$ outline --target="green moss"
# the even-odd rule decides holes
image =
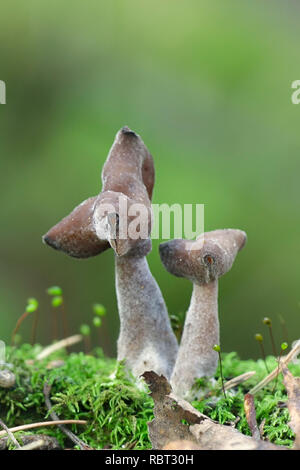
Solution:
[[[218,421],[223,424],[230,424],[238,420],[236,424],[236,428],[246,435],[251,435],[244,412],[244,396],[251,388],[262,380],[267,375],[264,361],[260,359],[258,361],[250,360],[240,360],[236,352],[226,354],[222,354],[223,373],[226,381],[246,372],[253,371],[257,373],[244,383],[226,393],[226,399],[222,396],[221,383],[218,370],[217,375],[217,385],[213,388],[206,380],[200,379],[198,386],[210,388],[211,392],[215,397],[192,402],[193,406],[203,413]],[[286,392],[282,379],[282,375],[280,375],[274,391],[275,380],[272,381],[259,392],[254,397],[258,426],[265,420],[263,437],[276,444],[291,447],[293,443],[294,435],[288,425],[290,419],[287,407],[286,408],[287,396]],[[273,355],[266,358],[268,369],[272,370],[278,365]],[[300,375],[300,364],[289,364],[290,371],[296,376]]]
[[[53,409],[61,419],[83,419],[88,421],[88,425],[69,425],[70,429],[87,444],[97,449],[106,447],[114,449],[147,449],[151,448],[147,430],[147,422],[153,418],[153,403],[146,390],[125,372],[122,364],[117,364],[115,360],[104,357],[101,349],[94,350],[92,355],[77,353],[57,352],[42,361],[32,361],[41,349],[40,345],[32,346],[25,344],[17,348],[8,348],[8,361],[13,364],[16,375],[16,386],[10,390],[0,389],[0,415],[9,427],[23,424],[50,419],[44,402],[43,387],[46,381],[52,385],[51,398]],[[207,399],[194,401],[193,405],[200,411],[224,424],[233,422],[239,417],[236,427],[245,434],[250,434],[243,408],[244,395],[266,375],[265,365],[263,361],[241,361],[235,353],[223,354],[223,372],[226,380],[251,370],[256,371],[256,375],[246,382],[227,394],[227,400],[223,398],[218,371],[216,377],[217,381],[214,387],[207,381],[202,379],[197,382],[196,387],[210,387],[213,396]],[[275,443],[291,446],[293,441],[293,434],[288,426],[289,416],[287,408],[281,406],[288,398],[280,378],[273,394],[274,381],[255,396],[258,425],[265,419],[264,437]],[[72,446],[65,435],[56,427],[40,428],[33,431],[57,437],[61,444],[68,447]],[[50,369],[46,366],[54,359],[63,359],[64,363],[61,367]],[[290,369],[294,375],[300,375],[300,366],[291,364]],[[274,357],[267,357],[270,370],[277,365]],[[17,433],[20,438],[25,433]]]
[[[122,364],[117,364],[115,360],[104,357],[101,349],[94,350],[94,355],[86,355],[82,353],[61,354],[61,351],[42,361],[32,363],[28,362],[34,358],[42,348],[38,346],[32,347],[26,344],[17,349],[8,349],[8,361],[13,364],[17,379],[15,388],[8,391],[0,388],[0,414],[8,426],[14,426],[44,420],[48,415],[44,402],[43,388],[45,381],[52,385],[51,398],[53,409],[61,419],[83,419],[88,421],[88,426],[74,425],[70,426],[74,433],[90,446],[99,449],[108,446],[112,448],[125,448],[144,449],[150,447],[147,430],[147,421],[152,418],[152,401],[145,390],[140,389],[134,379],[125,374]],[[45,428],[43,432],[58,438],[62,445],[66,445],[67,437],[57,428]],[[48,370],[47,365],[50,361],[58,358],[64,360],[64,366]]]

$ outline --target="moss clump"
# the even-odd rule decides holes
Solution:
[[[53,409],[61,419],[83,419],[88,421],[87,426],[69,425],[70,429],[87,444],[96,449],[106,448],[117,449],[150,449],[151,445],[148,437],[147,422],[153,418],[153,403],[146,390],[131,377],[126,374],[122,364],[117,364],[115,360],[104,357],[101,349],[96,349],[91,356],[80,353],[69,353],[60,351],[41,361],[33,361],[42,348],[38,345],[32,346],[25,344],[17,348],[8,348],[8,361],[13,364],[17,385],[11,390],[0,389],[0,415],[9,427],[44,420],[49,416],[45,406],[43,388],[45,381],[51,385],[51,398]],[[216,383],[213,388],[209,381],[201,379],[195,384],[196,388],[205,388],[210,387],[212,396],[192,403],[198,410],[223,424],[235,422],[239,417],[236,427],[245,434],[250,434],[243,407],[244,395],[267,374],[263,360],[253,361],[241,361],[235,353],[223,354],[223,373],[226,380],[251,370],[256,371],[256,375],[244,384],[227,393],[227,400],[222,395],[219,372],[216,375]],[[273,394],[274,381],[255,396],[258,425],[265,419],[264,437],[274,443],[291,446],[294,435],[288,426],[289,416],[285,403],[287,399],[286,391],[280,378]],[[55,436],[64,448],[73,446],[65,435],[56,426],[30,431]],[[60,367],[49,369],[48,364],[55,359],[61,359],[65,362]],[[289,367],[293,375],[300,375],[300,366],[292,363]],[[267,360],[270,369],[276,367],[276,359],[270,356]]]
[[[147,421],[152,418],[152,401],[147,392],[139,387],[134,379],[125,374],[122,364],[117,364],[115,360],[104,357],[101,349],[95,350],[93,355],[86,355],[82,353],[56,353],[42,361],[32,361],[41,349],[40,345],[33,347],[26,344],[17,349],[8,349],[8,361],[14,365],[14,371],[16,375],[16,386],[10,390],[0,389],[0,411],[1,417],[9,427],[44,420],[48,415],[44,400],[43,389],[45,381],[51,385],[51,401],[53,405],[53,410],[59,415],[60,419],[81,419],[89,421],[86,426],[78,425],[69,425],[71,430],[81,439],[93,448],[100,449],[106,446],[115,449],[125,448],[142,449],[151,448],[147,431]],[[57,437],[62,446],[70,445],[66,436],[56,427],[36,429],[35,433],[43,433]],[[61,367],[50,369],[46,367],[51,361],[59,358],[65,361]]]

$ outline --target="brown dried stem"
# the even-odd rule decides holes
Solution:
[[[259,391],[277,376],[279,372],[279,370],[278,365],[272,372],[248,392],[253,395]],[[282,367],[286,366],[289,362],[299,355],[300,351],[300,340],[297,340],[292,350],[285,356],[280,360],[280,364]]]
[[[64,348],[70,346],[79,342],[83,339],[82,335],[77,334],[64,339],[57,342],[49,346],[48,346],[40,352],[36,358],[37,360],[41,360],[47,357],[52,354],[52,353]]]
[[[63,420],[49,421],[33,423],[28,424],[14,427],[9,429],[10,432],[14,432],[25,431],[25,430],[37,428],[47,426],[55,426],[61,424],[87,424],[87,420],[75,420],[72,419],[68,420]],[[0,431],[0,437],[7,435],[7,431]]]
[[[20,327],[22,323],[27,317],[30,313],[30,312],[25,311],[18,320],[12,334],[12,346],[14,346],[14,340],[15,336],[19,330]]]
[[[254,402],[254,396],[249,393],[244,396],[244,408],[246,416],[247,421],[252,435],[254,439],[259,440],[261,439],[260,432],[257,424],[256,417],[256,412]]]
[[[0,426],[5,430],[9,437],[16,447],[18,449],[22,448],[10,430],[0,418]]]

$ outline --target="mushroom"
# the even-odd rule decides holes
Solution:
[[[125,125],[117,134],[102,171],[102,177],[103,189],[99,195],[87,199],[77,206],[72,212],[53,227],[43,236],[43,241],[53,248],[64,252],[73,257],[80,258],[86,258],[97,255],[111,247],[105,211],[101,212],[106,207],[111,207],[112,211],[118,212],[119,196],[128,203],[136,202],[144,204],[149,211],[154,183],[154,168],[153,159],[140,137]],[[99,217],[94,217],[96,211]],[[128,199],[134,197],[134,201]],[[149,235],[151,230],[149,223]]]
[[[218,362],[218,354],[213,348],[219,341],[218,296],[218,279],[230,270],[237,254],[244,247],[246,240],[246,233],[240,230],[230,229],[225,229],[204,233],[194,241],[177,239],[161,244],[159,249],[161,259],[166,269],[173,275],[186,278],[193,282],[193,290],[190,305],[186,315],[183,334],[171,380],[172,387],[178,395],[184,396],[190,391],[195,379],[205,376],[209,377],[214,375]]]
[[[78,206],[66,217],[49,231],[43,238],[45,243],[74,257],[85,258],[96,255],[111,247],[115,251],[116,289],[120,321],[120,332],[117,345],[117,357],[119,361],[124,360],[135,376],[140,376],[145,370],[153,370],[158,373],[170,377],[175,361],[178,348],[177,342],[171,327],[167,309],[160,290],[150,271],[146,258],[151,249],[150,235],[152,222],[151,201],[154,183],[154,166],[152,157],[140,137],[127,127],[123,127],[117,134],[102,171],[103,188],[99,195],[88,199]],[[141,217],[135,216],[138,211]]]

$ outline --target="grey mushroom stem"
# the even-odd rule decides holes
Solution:
[[[115,256],[116,274],[116,289],[120,322],[120,331],[117,345],[118,353],[118,360],[124,360],[135,376],[139,376],[145,371],[152,371],[170,378],[175,362],[178,348],[177,341],[171,328],[166,306],[160,290],[151,273],[145,256]]]
[[[218,356],[217,352],[213,350],[213,346],[220,343],[218,309],[218,281],[214,280],[206,284],[200,285],[194,283],[190,305],[186,315],[184,329],[178,354],[175,368],[173,372],[171,382],[178,394],[183,395],[186,391],[191,389],[196,377],[211,376],[215,373],[218,363]]]

